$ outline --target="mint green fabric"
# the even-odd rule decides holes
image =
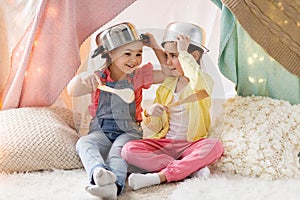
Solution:
[[[292,104],[300,104],[300,77],[293,74],[288,71],[268,54],[264,49],[251,38],[239,23],[229,9],[223,5],[220,0],[210,0],[221,9],[221,25],[220,52],[218,62],[219,68],[222,74],[230,80],[234,82],[236,85],[237,94],[241,96],[247,96],[251,95],[260,96],[265,96],[288,101]]]

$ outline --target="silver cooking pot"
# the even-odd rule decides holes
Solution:
[[[144,35],[139,35],[134,25],[128,22],[124,22],[119,24],[118,24],[111,27],[103,31],[96,37],[96,41],[99,46],[98,47],[94,52],[93,56],[92,54],[92,58],[93,58],[100,54],[104,57],[110,51],[116,48],[129,43],[136,41],[146,40],[150,38]]]
[[[204,29],[194,24],[183,22],[173,22],[169,24],[168,24],[164,33],[163,39],[161,45],[164,47],[165,42],[176,41],[176,37],[181,34],[184,34],[189,36],[190,38],[190,43],[203,49],[204,53],[207,53],[209,50],[204,46],[205,42],[206,36]]]

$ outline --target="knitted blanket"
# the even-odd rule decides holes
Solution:
[[[300,57],[294,59],[292,55],[286,55],[287,52],[280,46],[285,46],[280,40],[269,42],[265,45],[270,49],[278,53],[279,52],[286,56],[285,59],[293,65],[296,63],[295,67],[290,68],[296,74],[294,74],[287,70],[287,67],[280,64],[280,59],[276,60],[264,48],[264,43],[260,43],[260,38],[265,38],[267,33],[261,32],[258,26],[257,28],[251,27],[248,32],[249,27],[255,24],[255,20],[248,24],[237,16],[224,4],[219,0],[211,0],[222,10],[221,19],[221,32],[220,43],[219,68],[223,75],[236,84],[237,95],[246,96],[252,95],[261,96],[265,96],[277,99],[288,101],[292,104],[300,104],[300,76],[298,76],[300,63],[297,61]],[[243,14],[251,19],[253,13],[248,13],[246,12]],[[290,41],[295,43],[299,38]],[[256,32],[255,36],[251,35],[251,32]],[[299,53],[299,45],[297,50],[293,52]],[[234,1],[236,2],[244,2],[245,1]],[[235,6],[240,6],[236,3]],[[241,9],[247,9],[242,7]]]
[[[259,0],[221,0],[231,11],[236,17],[239,22],[252,38],[264,48],[269,54],[289,71],[295,75],[300,76],[300,28],[299,23],[300,9],[300,5],[298,1],[268,0],[263,1]]]

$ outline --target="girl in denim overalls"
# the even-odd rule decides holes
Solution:
[[[126,23],[121,23],[109,28],[101,33],[96,37],[96,41],[99,47],[95,52],[93,56],[100,55],[107,60],[103,69],[90,74],[86,73],[79,74],[72,79],[68,86],[68,91],[71,96],[80,96],[88,93],[92,93],[92,105],[88,108],[92,117],[89,133],[79,139],[76,145],[76,149],[86,171],[91,185],[86,187],[87,191],[92,194],[103,198],[114,199],[123,191],[127,174],[127,163],[121,156],[121,150],[125,143],[132,140],[140,139],[142,135],[142,130],[140,126],[142,109],[141,105],[142,97],[142,89],[150,87],[152,83],[161,83],[165,77],[164,73],[160,70],[153,70],[153,66],[149,63],[143,66],[138,68],[142,61],[142,52],[143,44],[132,24]],[[134,89],[135,99],[132,103],[126,103],[117,95],[97,89],[98,84],[105,85],[116,89],[129,88]],[[151,38],[147,41],[147,45],[151,47]]]

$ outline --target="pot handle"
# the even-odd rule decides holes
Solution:
[[[146,34],[141,34],[140,37],[143,42],[149,43],[150,39],[149,36],[145,35]]]
[[[105,49],[101,44],[94,52],[92,56],[90,57],[93,58],[104,52]]]

